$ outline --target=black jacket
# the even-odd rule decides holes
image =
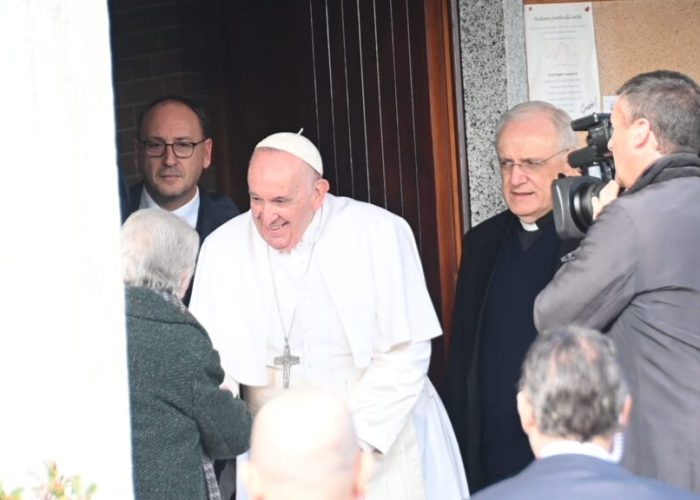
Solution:
[[[240,214],[240,211],[233,201],[226,195],[214,194],[207,191],[201,184],[199,187],[200,203],[196,229],[200,237],[200,244],[213,231],[221,225],[232,218]],[[128,207],[123,218],[124,220],[139,208],[143,183],[139,183],[129,188],[128,201]]]
[[[481,456],[481,430],[479,396],[478,363],[477,357],[479,341],[482,331],[482,316],[496,264],[514,224],[518,224],[518,218],[509,211],[504,211],[479,224],[466,233],[463,242],[463,250],[456,291],[451,340],[448,358],[447,391],[444,398],[447,410],[457,438],[471,491],[476,492],[485,486]],[[559,257],[574,249],[576,242],[561,242]]]
[[[198,214],[196,229],[200,239],[200,246],[208,235],[224,223],[236,216],[240,214],[239,209],[231,199],[225,195],[209,193],[201,184],[199,188],[200,203]],[[143,187],[143,183],[138,183],[130,188],[128,196],[128,208],[126,212],[123,216],[123,222],[131,214],[139,209],[141,194]],[[193,277],[187,291],[183,299],[184,304],[188,306],[192,290]]]

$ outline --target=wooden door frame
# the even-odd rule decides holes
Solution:
[[[441,306],[439,311],[444,333],[442,345],[444,362],[449,347],[452,313],[454,305],[454,295],[460,258],[463,229],[462,218],[462,201],[460,197],[460,171],[466,172],[466,168],[461,168],[465,162],[464,133],[461,92],[461,74],[456,39],[454,31],[458,25],[456,0],[425,0],[426,47],[428,71],[431,133],[435,180],[435,196],[437,224]]]

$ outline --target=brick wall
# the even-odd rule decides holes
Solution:
[[[138,114],[148,101],[166,94],[181,94],[194,99],[206,107],[210,90],[207,83],[207,72],[206,25],[202,5],[208,0],[110,0],[109,5],[110,14],[118,157],[118,163],[132,183],[140,178],[134,164],[134,144]],[[208,176],[202,180],[208,185],[213,182],[213,177],[207,170]]]

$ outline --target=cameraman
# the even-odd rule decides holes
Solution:
[[[611,182],[601,194],[598,210],[604,208],[577,250],[573,252],[535,302],[535,323],[539,331],[572,323],[604,330],[615,340],[622,365],[630,384],[635,406],[626,437],[623,464],[631,471],[700,492],[700,268],[697,257],[700,241],[700,87],[690,78],[677,72],[657,71],[636,76],[622,86],[611,117],[613,133],[608,145],[615,159],[617,184]],[[615,200],[620,187],[626,190]]]

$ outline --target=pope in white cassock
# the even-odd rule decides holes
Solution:
[[[219,351],[229,387],[238,384],[253,413],[264,403],[287,388],[324,387],[347,399],[362,447],[374,451],[377,468],[368,490],[368,499],[459,499],[468,497],[467,484],[455,438],[443,406],[427,376],[432,338],[441,335],[441,328],[428,294],[413,234],[404,219],[371,204],[329,194],[319,151],[309,140],[297,133],[274,133],[256,146],[249,165],[248,178],[251,210],[218,227],[205,241],[200,252],[190,309],[210,334],[214,347]]]

